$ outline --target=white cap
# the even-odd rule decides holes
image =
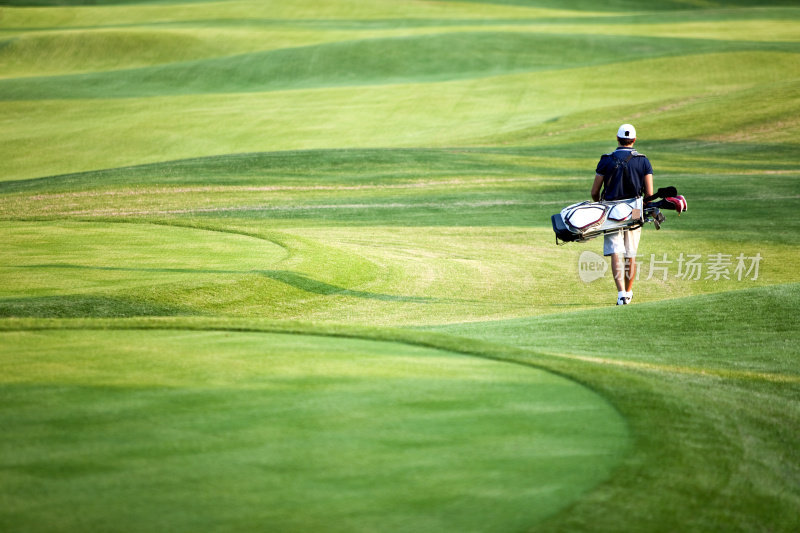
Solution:
[[[617,135],[618,138],[627,139],[636,139],[636,131],[633,125],[629,124],[624,124],[619,127]]]

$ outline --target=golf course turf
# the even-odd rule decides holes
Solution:
[[[409,1],[371,0],[2,2],[0,8],[0,430],[0,531],[332,531],[482,532],[541,531],[794,531],[800,530],[800,216],[800,9],[791,1],[749,2],[526,0]],[[602,242],[556,246],[549,215],[587,197],[598,157],[615,147],[614,132],[625,121],[640,133],[636,147],[653,161],[656,186],[673,185],[688,199],[689,211],[643,231],[633,305],[617,309],[610,273],[587,280],[583,252],[601,253]]]

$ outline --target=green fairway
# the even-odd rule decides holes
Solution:
[[[506,532],[511,531],[797,531],[800,527],[800,331],[800,10],[793,1],[752,2],[528,0],[97,1],[25,0],[0,6],[0,429],[0,531]],[[643,231],[633,306],[617,309],[611,275],[582,281],[584,252],[602,253],[602,240],[556,247],[549,216],[588,196],[597,159],[615,147],[614,131],[627,121],[640,132],[636,147],[654,163],[656,187],[674,184],[688,200],[689,211]]]

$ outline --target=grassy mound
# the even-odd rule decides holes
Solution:
[[[261,333],[162,331],[76,331],[3,332],[2,421],[9,437],[3,441],[3,509],[0,520],[6,530],[51,531],[107,526],[119,531],[194,531],[211,527],[254,529],[353,531],[386,528],[396,531],[475,531],[519,529],[562,507],[604,477],[626,445],[626,428],[618,414],[600,398],[572,382],[529,367],[495,363],[402,344]],[[64,405],[54,417],[51,405]]]

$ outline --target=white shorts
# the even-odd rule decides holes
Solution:
[[[641,234],[641,227],[630,230],[620,230],[613,233],[604,234],[604,256],[615,254],[623,254],[627,258],[632,258],[636,257]]]

